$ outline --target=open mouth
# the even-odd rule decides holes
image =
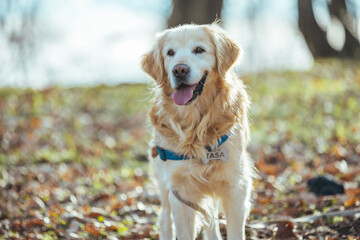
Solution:
[[[192,85],[182,84],[178,87],[172,95],[172,97],[174,101],[177,105],[185,105],[190,103],[196,99],[196,98],[202,94],[205,83],[208,73],[209,72],[205,72],[201,79],[198,83]]]

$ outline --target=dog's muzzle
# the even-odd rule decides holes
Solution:
[[[179,83],[177,87],[176,86],[175,91],[172,95],[172,97],[174,101],[177,105],[186,105],[190,103],[196,99],[196,98],[202,94],[206,80],[208,73],[209,72],[205,72],[202,77],[198,83],[192,85],[188,85],[186,80]],[[183,74],[184,78],[187,74]]]

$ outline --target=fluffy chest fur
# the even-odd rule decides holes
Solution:
[[[219,77],[218,82],[218,86],[212,89],[206,89],[201,97],[194,105],[187,107],[186,111],[181,107],[177,107],[172,101],[171,97],[167,96],[162,91],[158,91],[150,113],[151,122],[154,128],[154,135],[153,144],[172,151],[183,154],[196,157],[190,160],[176,161],[166,161],[166,173],[167,182],[171,182],[169,178],[176,178],[175,182],[197,182],[196,188],[201,189],[205,192],[210,192],[209,185],[214,192],[215,185],[221,187],[222,184],[226,183],[229,176],[243,176],[243,169],[250,169],[250,166],[244,166],[248,163],[240,160],[245,158],[241,155],[246,155],[246,147],[249,139],[247,113],[249,105],[249,101],[243,85],[241,81],[233,76],[229,75],[225,85]],[[206,164],[201,163],[207,153],[206,146],[216,146],[219,137],[230,132],[231,134],[230,138],[223,144],[229,151],[229,162],[225,163],[219,160],[213,160]],[[164,163],[160,159],[160,165]]]
[[[155,144],[166,149],[170,149],[180,154],[201,158],[206,155],[206,151],[205,146],[215,146],[218,140],[222,135],[230,133],[235,125],[238,125],[236,135],[240,135],[241,143],[241,148],[247,145],[248,137],[248,133],[247,110],[249,106],[249,101],[243,85],[241,81],[230,76],[228,77],[232,79],[227,79],[227,83],[222,82],[220,78],[217,81],[216,87],[212,88],[206,88],[202,96],[198,99],[196,103],[185,108],[176,106],[172,101],[171,97],[166,95],[160,90],[158,91],[150,113],[151,122],[157,132],[155,140]]]

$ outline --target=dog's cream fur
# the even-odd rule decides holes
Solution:
[[[150,119],[154,129],[153,139],[151,145],[152,149],[150,158],[159,185],[162,208],[160,219],[160,239],[195,239],[199,225],[204,221],[200,221],[199,213],[182,202],[172,193],[171,189],[175,190],[187,201],[198,204],[207,209],[216,217],[217,202],[221,203],[226,216],[227,226],[227,239],[245,239],[245,222],[250,210],[250,197],[254,172],[253,165],[247,154],[246,149],[249,139],[249,130],[247,113],[249,106],[249,100],[242,82],[229,70],[240,54],[240,49],[217,24],[210,25],[186,25],[167,30],[157,36],[156,42],[152,50],[143,56],[142,63],[142,69],[157,81],[158,87],[155,91],[155,100],[150,111]],[[189,104],[184,106],[176,105],[171,96],[174,91],[175,80],[171,69],[177,64],[187,64],[190,68],[189,84],[198,83],[204,72],[209,72],[202,94]],[[229,139],[222,145],[229,150],[229,159],[226,163],[219,160],[212,160],[207,163],[203,163],[207,151],[204,146],[216,146],[219,138],[223,135],[231,133]],[[189,160],[176,161],[172,160],[163,161],[159,158],[155,146],[193,157]],[[204,235],[209,239],[221,239],[216,218],[211,224],[205,224]],[[213,212],[204,205],[209,198],[214,199]],[[193,50],[198,46],[204,48],[205,52],[196,55]],[[176,53],[172,56],[166,55],[169,49],[173,49]],[[172,229],[175,225],[176,235]]]

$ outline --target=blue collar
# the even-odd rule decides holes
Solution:
[[[161,160],[165,161],[168,160],[186,160],[190,159],[190,158],[184,155],[178,154],[172,151],[164,149],[158,146],[157,145],[157,149]],[[229,134],[224,135],[219,139],[218,144],[216,148],[220,147],[229,137],[230,136],[230,132]],[[206,146],[206,148],[209,152],[213,149],[209,146]]]

